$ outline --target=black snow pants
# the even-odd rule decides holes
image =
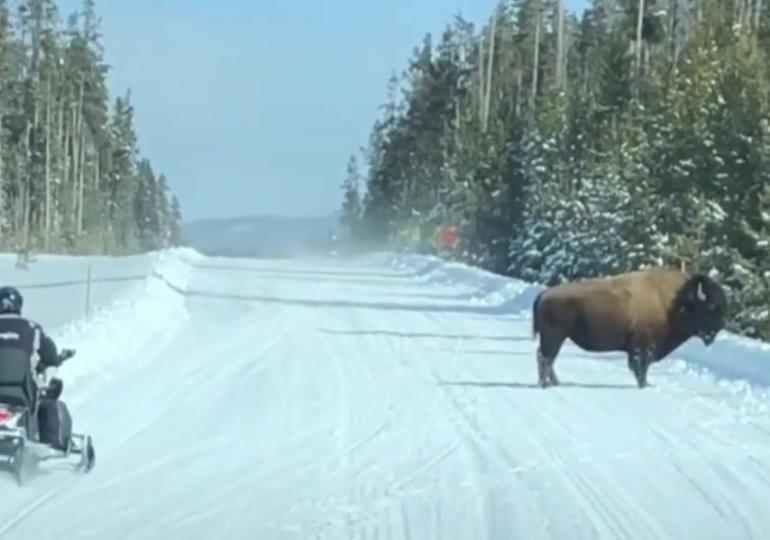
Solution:
[[[40,442],[49,445],[57,450],[66,451],[72,434],[72,419],[68,409],[65,403],[59,399],[42,398],[38,408],[38,429],[40,438]]]

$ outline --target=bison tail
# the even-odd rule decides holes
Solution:
[[[532,310],[532,323],[533,339],[537,338],[539,331],[537,310],[540,301],[544,291],[541,291],[536,297],[533,303]]]

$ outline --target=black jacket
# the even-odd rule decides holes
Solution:
[[[57,348],[54,342],[44,331],[41,326],[34,322],[14,314],[0,314],[0,360],[2,359],[3,351],[9,348],[22,350],[31,357],[36,353],[41,367],[58,367],[60,363]]]

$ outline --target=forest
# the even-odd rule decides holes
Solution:
[[[149,160],[140,154],[134,124],[134,112],[129,91],[113,100],[108,93],[107,77],[110,66],[106,63],[99,20],[93,0],[84,0],[80,10],[63,18],[53,0],[0,1],[0,250],[16,252],[25,257],[35,252],[83,254],[124,254],[157,249],[180,243],[181,210],[178,200],[171,194],[165,175],[154,170]]]
[[[580,17],[566,12],[563,0],[509,0],[500,2],[480,28],[458,15],[438,38],[428,34],[415,50],[402,74],[391,77],[387,100],[367,142],[350,157],[343,189],[343,219],[358,245],[437,254],[506,275],[547,284],[664,264],[713,275],[726,287],[730,302],[730,331],[770,340],[770,19],[760,0],[594,0]],[[441,251],[433,240],[437,230],[447,224],[456,226],[461,240],[455,248]]]

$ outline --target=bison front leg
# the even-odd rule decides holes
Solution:
[[[559,385],[559,381],[555,373],[555,371],[553,367],[553,362],[551,362],[548,372],[548,379],[550,384],[554,386]]]
[[[643,347],[636,347],[629,353],[628,360],[628,365],[635,377],[639,388],[643,388],[648,386],[647,377],[647,373],[650,365],[653,361],[653,353],[649,348]]]
[[[550,368],[550,359],[545,356],[542,352],[540,348],[538,348],[537,353],[537,357],[538,379],[539,385],[543,388],[545,388],[551,384],[549,384],[550,380],[549,376]]]

